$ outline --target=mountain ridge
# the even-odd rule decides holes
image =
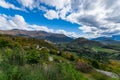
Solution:
[[[73,40],[73,38],[71,38],[63,34],[50,33],[43,31],[30,31],[24,30],[14,29],[12,30],[0,30],[0,34],[5,34],[15,36],[29,37],[31,37],[33,38],[46,40],[56,43],[67,42],[69,42]]]
[[[93,41],[98,41],[105,44],[120,44],[120,41],[119,38],[120,36],[119,35],[114,35],[112,37],[97,37],[97,38],[94,38],[90,40],[93,40]],[[119,37],[118,36],[119,36]]]

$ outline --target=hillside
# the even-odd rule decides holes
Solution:
[[[102,47],[106,46],[105,45],[97,41],[89,40],[85,38],[78,38],[70,42],[64,44],[63,42],[63,44],[59,44],[58,47],[62,48],[63,50],[67,50],[74,51],[79,53],[83,50],[82,49],[86,48],[87,49],[91,49],[93,47],[99,47],[97,46]]]
[[[78,38],[69,43],[69,45],[76,45],[77,47],[77,45],[82,47],[85,46],[91,47],[92,46],[103,46],[103,44],[99,42],[91,40],[89,40],[85,38]]]
[[[118,57],[119,57],[120,53],[120,46],[116,45],[112,45],[104,44],[98,41],[89,40],[84,38],[78,38],[76,39],[71,42],[63,44],[58,44],[58,48],[64,51],[68,51],[74,53],[83,58],[87,59],[91,59],[95,60],[94,59],[101,62],[109,61],[109,59],[115,59],[120,60]]]
[[[60,50],[61,49],[56,48],[56,45],[54,45],[43,40],[39,40],[32,38],[27,38],[15,36],[1,35],[0,36],[0,80],[29,80],[27,79],[36,80],[101,80],[99,79],[106,80],[118,80],[118,78],[117,76],[113,77],[110,77],[102,73],[99,72],[94,68],[106,70],[108,71],[108,69],[105,69],[106,68],[112,69],[111,70],[111,71],[115,72],[117,71],[115,69],[120,69],[119,68],[120,63],[119,65],[116,61],[117,66],[113,66],[112,65],[113,60],[111,63],[102,63],[96,60],[88,59],[86,59],[83,57],[80,58],[78,55],[72,53],[72,52]],[[101,67],[104,65],[104,68]],[[114,70],[114,67],[117,67],[115,68]],[[119,75],[119,70],[118,73]],[[108,66],[109,64],[110,66]]]

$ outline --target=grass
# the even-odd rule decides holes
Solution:
[[[69,61],[66,59],[65,59],[62,57],[54,55],[50,55],[54,57],[55,57],[59,60],[63,59],[63,60],[62,64],[61,62],[49,62],[45,63],[47,62],[45,61],[41,63],[33,64],[28,64],[25,60],[24,62],[25,58],[25,57],[20,54],[26,54],[26,52],[22,52],[20,49],[16,48],[15,49],[5,48],[6,49],[1,49],[0,52],[1,59],[0,64],[0,80],[89,80],[91,78],[93,80],[113,80],[108,77],[99,73],[95,72],[91,72],[86,75],[83,75],[83,73],[79,71],[75,68],[75,66],[70,63],[66,63]],[[87,76],[88,74],[89,76],[89,77]]]
[[[94,47],[93,50],[100,52],[111,53],[115,53],[119,51],[117,51],[112,49],[108,49],[99,47]]]
[[[110,60],[110,64],[108,66],[108,70],[113,71],[111,72],[117,73],[120,77],[120,61],[112,60]]]
[[[45,59],[43,59],[47,61],[43,61],[39,63],[32,64],[27,63],[25,55],[26,55],[27,55],[26,51],[22,52],[23,51],[17,48],[13,49],[7,48],[5,48],[0,50],[0,58],[1,56],[0,65],[0,80],[88,80],[88,79],[84,77],[81,73],[82,72],[77,71],[75,67],[71,64],[66,62],[68,60],[64,59],[63,60],[65,61],[61,63],[56,62],[50,63]],[[62,57],[56,57],[59,59],[57,60],[62,59]],[[34,54],[36,55],[36,51]],[[24,55],[22,55],[23,53]]]
[[[40,65],[36,64],[38,65],[32,65],[32,66],[30,65],[26,65],[21,67],[19,66],[20,67],[17,66],[9,67],[9,71],[7,68],[5,72],[4,69],[0,74],[1,74],[0,76],[0,80],[89,80],[83,76],[79,71],[76,71],[76,70],[72,65],[68,64],[53,64],[55,65],[51,64],[53,65],[49,64]]]
[[[90,80],[118,80],[120,79],[111,78],[105,75],[95,71],[90,72],[92,73],[86,74],[84,72],[84,76],[85,76]]]

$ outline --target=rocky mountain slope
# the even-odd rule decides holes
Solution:
[[[31,31],[21,30],[16,29],[12,30],[0,30],[0,34],[6,34],[16,36],[28,37],[32,37],[33,38],[47,40],[55,43],[68,42],[69,42],[73,40],[72,38],[65,36],[67,35],[62,34],[48,33],[49,32],[39,31]]]

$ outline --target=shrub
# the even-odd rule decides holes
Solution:
[[[34,49],[30,50],[29,50],[26,55],[27,62],[30,64],[34,64],[39,63],[39,60],[40,56],[38,51]]]
[[[91,73],[92,77],[96,80],[116,80],[118,79],[113,79],[101,73],[94,71],[92,72]]]
[[[81,61],[77,62],[76,67],[79,71],[84,72],[86,73],[91,71],[92,69],[92,67],[91,67],[87,64],[84,62],[79,62]]]
[[[9,41],[2,39],[0,39],[0,47],[10,47],[12,45]]]
[[[49,55],[49,51],[45,48],[44,48],[39,52],[40,56],[40,60],[44,61],[48,61]]]
[[[2,61],[10,64],[17,65],[23,65],[24,63],[25,58],[24,57],[23,53],[25,53],[23,51],[17,48],[12,48],[14,49],[8,48],[4,48],[0,50],[0,53],[2,57],[1,56]]]
[[[89,80],[87,78],[83,77],[83,76],[80,72],[75,69],[75,67],[70,64],[61,64],[59,65],[60,69],[57,70],[61,70],[60,71],[62,75],[63,79],[60,80]],[[60,65],[61,65],[61,66],[60,67]]]
[[[53,49],[51,49],[50,51],[50,55],[51,54],[57,55],[57,51]]]

